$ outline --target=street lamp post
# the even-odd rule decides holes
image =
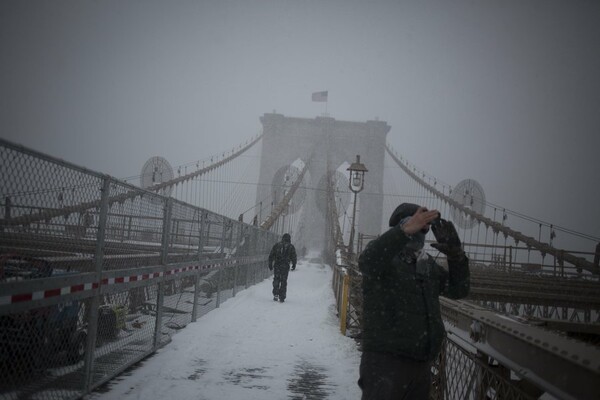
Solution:
[[[364,189],[364,175],[368,170],[365,165],[360,162],[360,155],[356,155],[356,162],[352,163],[347,169],[350,173],[349,188],[354,194],[353,212],[352,221],[349,244],[348,248],[350,253],[353,253],[355,229],[356,206],[357,198],[357,194]]]
[[[281,212],[282,220],[282,234],[285,233],[286,233],[285,226],[285,217],[287,216],[288,212],[288,204],[286,204],[284,208],[283,208]],[[287,195],[287,190],[284,190],[283,195],[284,200]]]

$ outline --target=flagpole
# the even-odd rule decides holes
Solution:
[[[312,101],[321,102],[325,102],[325,116],[328,116],[328,91],[322,91],[320,92],[314,92],[312,95]]]

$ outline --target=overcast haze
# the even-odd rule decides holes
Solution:
[[[600,237],[600,160],[600,1],[251,1],[1,1],[0,6],[0,136],[72,162],[122,178],[138,174],[148,157],[161,154],[175,166],[222,152],[245,141],[260,130],[259,116],[274,110],[287,116],[313,118],[325,112],[324,103],[311,103],[311,92],[329,90],[328,114],[338,120],[364,121],[376,118],[390,123],[388,142],[414,164],[451,186],[468,177],[482,184],[488,201],[549,222]]]

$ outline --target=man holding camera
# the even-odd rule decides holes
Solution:
[[[431,385],[431,365],[440,352],[445,331],[441,316],[438,296],[442,295],[454,299],[467,297],[469,290],[469,265],[453,223],[441,218],[437,210],[428,210],[415,204],[403,203],[392,214],[389,221],[390,229],[369,243],[359,258],[359,267],[363,276],[363,294],[362,353],[359,384],[362,390],[362,400],[415,399],[428,399]],[[424,249],[425,237],[431,227],[437,242],[430,245],[447,256],[448,271],[439,265]]]

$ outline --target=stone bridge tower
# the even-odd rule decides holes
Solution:
[[[304,180],[305,194],[300,197],[301,203],[297,208],[293,208],[291,212],[300,212],[301,224],[300,232],[294,232],[294,239],[298,244],[298,249],[305,245],[308,250],[322,250],[325,237],[324,193],[328,154],[331,168],[339,171],[336,175],[347,180],[348,172],[345,168],[356,159],[356,155],[360,155],[362,161],[368,169],[365,179],[364,189],[359,195],[359,205],[360,215],[357,219],[356,232],[375,235],[381,233],[383,200],[383,180],[386,137],[391,127],[384,121],[353,122],[336,120],[330,117],[317,117],[313,119],[286,117],[280,114],[268,113],[260,118],[263,128],[262,148],[257,203],[267,199],[276,203],[283,195],[278,193],[291,169],[300,169],[313,153],[313,158]],[[263,210],[269,210],[263,203]]]

